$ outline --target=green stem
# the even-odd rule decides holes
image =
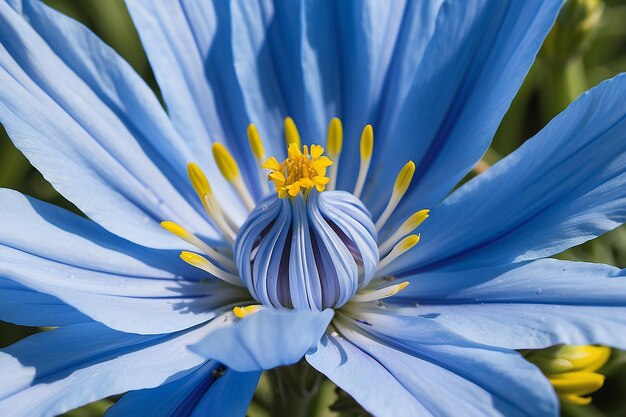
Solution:
[[[324,377],[312,368],[305,362],[303,361],[295,365],[273,369],[269,374],[274,391],[272,410],[272,415],[279,416],[302,417],[312,417],[317,409],[318,395],[319,389]]]

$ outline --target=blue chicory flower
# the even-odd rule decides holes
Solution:
[[[35,0],[0,1],[0,120],[15,143],[37,169],[90,219],[6,189],[0,191],[0,319],[23,325],[57,327],[19,342],[1,351],[0,415],[51,416],[107,396],[129,391],[106,416],[244,415],[261,371],[305,359],[376,416],[557,416],[558,399],[544,375],[515,351],[559,344],[606,344],[626,349],[626,283],[620,270],[607,265],[558,261],[549,257],[619,226],[626,218],[626,106],[626,76],[620,75],[588,91],[513,154],[450,194],[451,190],[482,156],[559,11],[558,1],[242,1],[128,0],[128,6],[158,81],[168,111],[127,63],[83,26]],[[271,190],[259,165],[270,168]],[[318,146],[328,134],[325,157]]]

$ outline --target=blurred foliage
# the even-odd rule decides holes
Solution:
[[[484,157],[485,163],[492,164],[518,147],[523,141],[532,136],[582,92],[617,73],[626,71],[626,0],[568,0],[556,24],[540,52],[537,60],[499,129],[492,146]],[[87,25],[125,58],[159,95],[158,88],[122,0],[46,0],[53,6]],[[59,195],[13,146],[0,127],[0,186],[17,190],[78,212],[74,206]],[[594,395],[594,402],[588,406],[563,405],[563,415],[577,417],[620,417],[626,415],[626,402],[622,394],[626,391],[626,352],[615,351],[611,359],[602,372],[607,375],[606,386]],[[626,267],[626,228],[622,227],[602,237],[561,254],[559,258],[612,264],[622,267]],[[327,417],[352,417],[367,416],[353,400],[327,380],[316,380],[315,371],[309,370],[311,378],[316,381],[315,392],[319,394],[312,406],[312,414]],[[278,373],[266,372],[262,378],[249,411],[250,417],[270,417],[272,412]],[[39,330],[0,323],[0,346],[5,346]],[[99,417],[113,401],[107,399],[67,413],[71,417]]]

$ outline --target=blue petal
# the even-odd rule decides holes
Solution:
[[[83,26],[34,0],[23,1],[23,10],[33,27],[4,1],[0,6],[0,119],[15,144],[58,190],[90,217],[115,233],[137,242],[154,247],[178,247],[177,239],[158,227],[161,220],[175,220],[212,239],[218,239],[218,235],[206,220],[201,207],[186,177],[186,163],[195,155],[174,130],[154,94],[127,63]]]
[[[371,170],[375,173],[362,196],[374,215],[379,214],[387,200],[379,195],[382,188],[390,193],[395,175],[408,158],[416,163],[414,182],[408,195],[399,206],[397,214],[387,225],[390,231],[418,208],[431,208],[440,201],[482,156],[529,69],[560,8],[561,1],[530,2],[526,1],[499,2],[481,1],[446,2],[425,7],[419,2],[410,3],[395,49],[383,98],[384,110],[375,121],[374,128],[383,145],[375,147]],[[429,37],[426,45],[423,36]]]
[[[623,104],[626,93],[626,75],[620,75],[585,93],[534,137],[486,172],[465,185],[444,201],[442,205],[433,210],[429,219],[421,228],[423,246],[410,257],[399,260],[395,265],[397,271],[445,267],[460,269],[516,262],[550,256],[600,235],[622,224],[626,219],[626,143],[623,132],[626,128],[626,108]]]
[[[402,308],[398,313],[429,317],[458,333],[477,342],[516,349],[529,348],[540,348],[556,344],[603,344],[622,348],[626,347],[626,272],[608,265],[552,260],[548,259],[510,265],[451,272],[437,272],[415,275],[406,289],[407,294],[398,294],[398,300],[416,302],[416,306]]]
[[[353,313],[357,321],[343,319],[335,322],[338,334],[330,334],[319,344],[317,352],[307,355],[308,361],[351,395],[373,414],[383,416],[412,416],[416,415],[449,416],[557,416],[558,402],[549,383],[537,368],[527,362],[516,352],[492,348],[467,341],[428,320],[420,318],[395,317],[366,310]]]
[[[246,211],[221,176],[213,160],[209,158],[211,143],[215,141],[225,143],[238,161],[240,169],[255,194],[260,193],[258,170],[247,142],[246,129],[248,121],[241,98],[241,93],[234,75],[232,55],[229,47],[230,35],[229,17],[224,9],[228,7],[227,2],[193,2],[136,0],[127,2],[127,6],[142,42],[167,106],[169,114],[176,129],[186,140],[217,190],[220,197],[237,218],[243,219]]]
[[[96,323],[73,325],[34,335],[0,351],[0,368],[11,378],[4,378],[0,388],[0,415],[22,417],[54,416],[87,403],[112,395],[131,390],[155,387],[182,377],[206,361],[185,347],[207,335],[208,327],[202,327],[192,331],[169,336],[142,336],[116,332]]]
[[[261,372],[240,373],[230,370],[224,370],[218,363],[208,362],[185,377],[156,388],[130,392],[123,397],[105,413],[105,417],[125,417],[129,416],[142,417],[169,417],[173,416],[182,417],[200,417],[209,416],[232,417],[244,417]],[[222,374],[216,380],[216,373]]]
[[[251,121],[257,124],[271,154],[282,156],[284,152],[282,118],[288,115],[293,117],[298,126],[304,143],[322,143],[326,135],[326,127],[331,117],[338,116],[343,118],[345,135],[344,157],[342,157],[342,173],[339,177],[340,184],[354,185],[358,162],[358,142],[361,130],[365,124],[373,121],[391,58],[405,7],[405,1],[383,2],[375,1],[244,2],[231,2],[232,52],[239,83],[244,93],[243,98]]]
[[[34,291],[11,280],[0,277],[0,321],[8,322],[25,326],[60,326],[88,322],[92,320],[55,297]]]
[[[162,333],[185,329],[213,318],[222,306],[248,298],[244,291],[217,282],[205,283],[198,280],[203,275],[183,263],[175,253],[137,246],[106,231],[93,222],[52,205],[28,198],[14,191],[0,189],[0,275],[30,289],[53,296],[95,320],[122,331],[141,333]],[[44,320],[42,306],[48,311],[48,306],[30,298],[39,296],[22,291],[16,294],[24,304],[22,308],[32,308],[32,314]],[[59,318],[48,317],[50,326]]]
[[[236,319],[232,316],[224,318],[227,323],[223,323],[206,338],[190,348],[194,351],[209,359],[213,359],[223,363],[228,367],[240,372],[244,372],[267,369],[294,363],[301,359],[308,350],[315,346],[324,332],[333,316],[333,310],[329,309],[319,312],[264,309],[242,319]]]
[[[46,294],[39,293],[8,279],[0,278],[0,320],[25,326],[65,326],[71,324],[84,323],[92,320],[90,318],[80,313],[57,298]]]

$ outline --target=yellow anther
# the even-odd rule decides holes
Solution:
[[[187,263],[195,267],[199,268],[204,269],[203,267],[210,263],[207,259],[195,253],[186,251],[181,251],[180,258]]]
[[[193,245],[208,255],[214,260],[221,264],[222,266],[231,271],[235,271],[236,269],[235,265],[231,259],[225,256],[204,242],[195,235],[176,223],[171,221],[164,221],[160,223],[163,228],[181,239]],[[189,255],[185,255],[185,258],[191,261],[204,262],[204,258],[188,251]]]
[[[194,189],[200,197],[211,194],[211,188],[209,183],[205,175],[201,169],[194,163],[189,163],[187,167],[188,169],[188,175]]]
[[[335,162],[336,163],[332,166],[328,175],[329,180],[326,186],[328,190],[335,190],[338,173],[338,164],[343,144],[343,129],[341,121],[337,118],[333,118],[329,123],[327,137],[327,146],[328,152]]]
[[[235,286],[244,287],[238,275],[225,271],[215,265],[210,261],[202,256],[192,252],[182,251],[180,254],[180,258],[187,263],[192,266],[205,271],[217,278]]]
[[[262,166],[273,171],[268,174],[268,179],[274,183],[279,198],[294,197],[298,195],[301,191],[305,191],[315,187],[320,192],[324,190],[329,181],[329,177],[326,177],[326,169],[334,163],[328,157],[323,156],[324,148],[319,145],[312,145],[309,153],[309,147],[304,146],[302,151],[295,143],[291,143],[288,147],[288,156],[281,164],[273,157],[268,158]]]
[[[362,159],[367,160],[371,158],[373,151],[373,144],[374,136],[373,129],[372,125],[369,124],[365,126],[362,132],[360,144],[360,151]]]
[[[379,247],[379,253],[382,255],[388,252],[396,243],[399,239],[408,234],[412,232],[424,222],[429,216],[430,210],[426,209],[417,212],[412,215],[393,232]]]
[[[400,291],[407,287],[409,284],[409,282],[407,281],[394,286],[392,286],[392,287],[387,294],[388,297],[396,294]]]
[[[409,285],[409,281],[404,282],[375,290],[363,290],[356,293],[351,300],[351,302],[368,302],[382,299],[393,296],[404,289]]]
[[[396,244],[388,255],[381,259],[378,265],[378,271],[381,271],[402,255],[412,248],[418,243],[420,239],[419,235],[414,234],[406,237]]]
[[[353,194],[358,198],[360,198],[370,166],[373,149],[373,145],[374,135],[372,125],[366,125],[362,132],[360,146],[361,160],[357,180]]]
[[[301,148],[301,141],[299,133],[296,125],[294,121],[291,117],[286,117],[284,120],[284,124],[286,141],[287,145],[295,144],[298,148]]]
[[[217,165],[221,173],[225,179],[232,182],[235,179],[239,177],[239,170],[238,166],[236,162],[228,150],[220,143],[214,143],[212,147],[213,155]]]
[[[410,235],[400,241],[397,245],[398,249],[403,252],[405,252],[413,247],[418,243],[420,239],[420,235]]]
[[[254,124],[249,124],[247,130],[247,134],[250,146],[254,156],[256,160],[261,160],[265,159],[265,153],[261,139],[257,129]]]
[[[418,211],[409,217],[400,227],[400,228],[411,231],[415,229],[423,223],[429,216],[430,210],[426,209]]]
[[[394,192],[403,195],[407,190],[412,180],[413,176],[415,172],[415,165],[413,161],[408,161],[403,167],[399,173],[394,184]]]
[[[164,228],[164,229],[180,238],[184,240],[188,239],[191,235],[188,231],[181,226],[176,223],[169,221],[164,221],[159,224]]]
[[[327,140],[327,147],[329,155],[334,157],[338,156],[341,152],[343,143],[343,129],[342,124],[339,118],[333,118],[330,122],[328,127]]]
[[[375,224],[376,230],[380,232],[406,192],[411,182],[415,172],[415,165],[413,161],[409,161],[403,166],[398,175],[394,184],[390,199],[385,209]]]
[[[217,165],[224,178],[228,181],[237,192],[241,200],[249,211],[253,210],[255,203],[240,175],[238,166],[235,160],[227,149],[220,143],[214,143],[212,147],[213,155]]]
[[[236,317],[240,319],[242,319],[245,317],[255,313],[261,310],[262,306],[260,305],[248,305],[250,306],[241,307],[237,307],[233,308],[233,312]]]

